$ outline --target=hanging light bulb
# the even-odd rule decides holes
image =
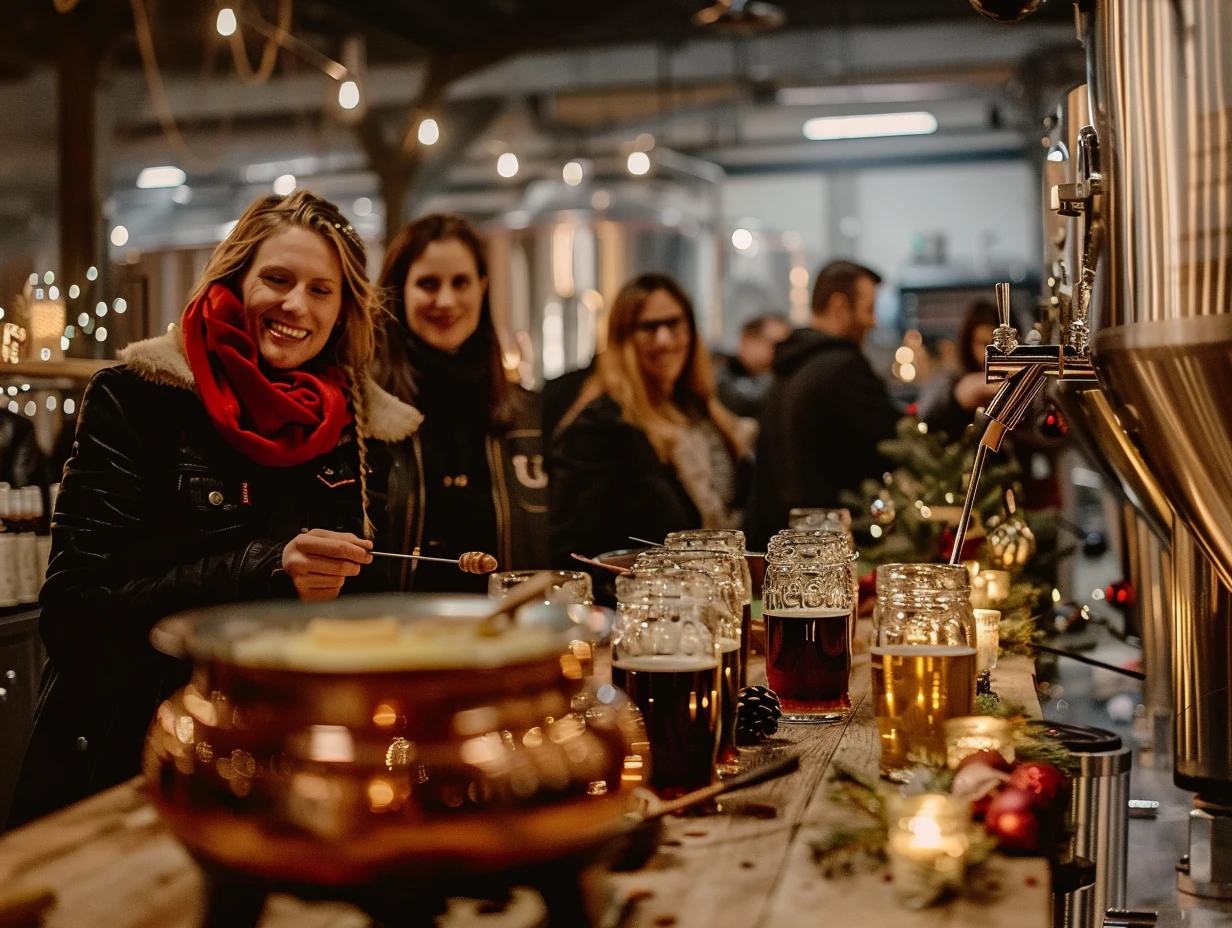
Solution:
[[[497,163],[497,171],[500,176],[506,178],[511,178],[517,174],[519,167],[517,156],[511,152],[505,152],[499,156]]]
[[[635,151],[629,154],[627,161],[627,167],[630,173],[637,176],[641,176],[647,174],[650,169],[650,160],[648,155],[643,151]]]
[[[584,178],[584,170],[583,166],[579,161],[573,160],[564,165],[562,173],[563,181],[570,186],[578,186]]]
[[[340,83],[338,95],[338,100],[340,107],[346,110],[353,110],[360,104],[360,90],[358,84],[353,80],[347,80]]]
[[[418,142],[426,146],[430,146],[435,144],[440,138],[440,131],[439,126],[436,120],[432,118],[426,118],[419,125],[417,133]]]
[[[216,29],[219,34],[224,37],[229,37],[235,33],[238,26],[236,15],[232,8],[223,8],[218,11],[216,22]]]

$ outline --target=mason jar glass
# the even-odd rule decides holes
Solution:
[[[730,552],[695,549],[674,549],[663,547],[642,551],[634,565],[637,570],[660,567],[673,567],[701,572],[712,579],[716,595],[716,604],[720,609],[720,658],[722,687],[720,691],[721,731],[718,755],[718,771],[725,775],[738,772],[739,753],[735,741],[736,706],[742,679],[747,675],[742,658],[742,614],[740,568],[743,558]]]
[[[745,535],[741,530],[707,529],[675,531],[665,537],[665,547],[679,549],[698,549],[727,551],[740,557],[741,604],[741,674],[737,685],[741,688],[747,685],[747,671],[751,654],[751,630],[753,587],[752,574],[749,566]]]
[[[766,636],[766,663],[768,683],[781,699],[784,722],[815,723],[834,722],[845,718],[851,709],[850,686],[855,606],[854,554],[846,535],[841,532],[786,532],[778,533],[768,544],[762,599]]]
[[[674,798],[713,783],[720,732],[720,615],[713,580],[700,572],[676,568],[647,566],[616,578],[618,605],[612,640],[612,683],[626,692],[642,713],[650,748],[651,766],[650,785],[662,798]]]
[[[580,571],[552,571],[555,580],[545,596],[545,601],[552,604],[593,606],[594,602],[591,575]],[[543,571],[524,570],[497,572],[489,575],[488,592],[489,597],[498,598],[531,577],[540,575]],[[594,643],[578,638],[570,643],[570,652],[578,662],[580,672],[584,678],[592,677],[594,670]]]
[[[872,659],[872,692],[880,736],[882,773],[893,779],[901,779],[906,771],[918,764],[944,766],[946,754],[945,721],[975,713],[977,634],[970,599],[970,575],[965,567],[930,564],[888,564],[877,568],[877,601]]]

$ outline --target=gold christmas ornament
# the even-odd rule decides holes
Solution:
[[[1007,516],[989,528],[987,536],[988,566],[1004,570],[1015,571],[1025,567],[1036,554],[1036,540],[1033,532],[1025,520],[1017,513],[1012,490],[1006,490]]]

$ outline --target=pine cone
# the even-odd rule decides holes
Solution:
[[[737,702],[737,716],[735,728],[736,739],[738,744],[746,745],[759,744],[777,732],[781,715],[781,704],[776,694],[765,686],[750,686],[741,690]]]

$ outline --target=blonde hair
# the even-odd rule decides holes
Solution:
[[[567,427],[590,402],[606,393],[621,407],[623,419],[641,429],[647,435],[661,462],[669,463],[680,431],[696,418],[707,417],[713,422],[734,458],[745,451],[737,434],[736,417],[718,401],[709,355],[698,332],[693,307],[688,295],[675,279],[665,274],[645,273],[626,283],[615,298],[609,314],[607,344],[596,360],[596,369],[586,381],[577,399],[561,422],[558,431]],[[668,402],[653,403],[637,358],[635,336],[642,311],[649,297],[658,290],[665,292],[683,307],[689,331],[690,345],[688,357]]]
[[[357,233],[333,203],[302,189],[285,196],[267,195],[253,202],[239,219],[230,234],[217,246],[189,297],[190,305],[200,299],[214,283],[222,284],[240,296],[242,279],[250,268],[260,244],[284,226],[298,226],[318,233],[331,244],[339,257],[342,271],[342,304],[339,329],[322,352],[333,351],[335,361],[346,375],[359,453],[359,475],[365,536],[371,538],[375,530],[368,515],[369,503],[367,479],[367,373],[374,359],[377,318],[383,311],[380,298],[367,281],[367,251]]]

